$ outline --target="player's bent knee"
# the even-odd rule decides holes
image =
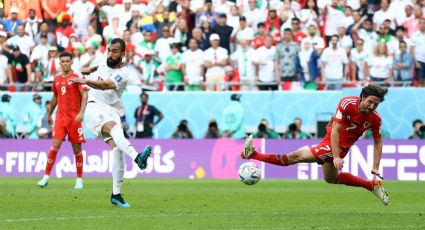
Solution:
[[[110,121],[106,123],[102,126],[102,133],[104,134],[108,134],[108,136],[110,132],[113,127],[117,125],[118,124],[114,121]]]
[[[299,151],[296,151],[292,152],[287,155],[288,159],[288,164],[294,164],[298,163],[302,161],[302,155]]]

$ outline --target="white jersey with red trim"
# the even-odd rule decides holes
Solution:
[[[87,79],[92,80],[105,80],[109,79],[113,81],[116,85],[116,89],[102,90],[91,88],[88,93],[88,102],[94,101],[95,103],[107,105],[117,110],[121,117],[124,115],[124,108],[122,104],[120,99],[123,92],[126,88],[128,80],[128,72],[126,66],[116,69],[109,68],[106,64],[99,66],[97,70],[88,76]]]

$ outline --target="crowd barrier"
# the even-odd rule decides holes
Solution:
[[[193,179],[214,178],[228,178],[234,179],[238,178],[237,170],[240,164],[244,162],[239,155],[244,145],[243,140],[223,139],[215,140],[136,140],[132,142],[136,149],[141,149],[149,143],[153,149],[153,153],[148,162],[147,170],[140,171],[135,163],[126,155],[126,163],[125,178],[189,178]],[[47,153],[51,144],[51,140],[1,140],[0,145],[0,177],[42,177],[47,159]],[[384,140],[383,152],[380,171],[385,179],[396,180],[425,181],[425,140]],[[112,161],[111,152],[107,145],[100,140],[90,140],[83,145],[84,163],[84,177],[110,177]],[[310,164],[305,163],[286,167],[281,167],[254,161],[260,166],[264,178],[277,178],[311,180],[319,179],[323,177],[320,165],[314,163]],[[354,145],[345,159],[344,171],[372,180],[371,170],[373,159],[373,142],[361,140]],[[301,147],[310,147],[318,144],[320,140],[277,140],[255,139],[254,145],[259,152],[288,153]],[[75,177],[75,163],[71,147],[68,143],[64,143],[57,157],[56,164],[52,171],[52,177]]]

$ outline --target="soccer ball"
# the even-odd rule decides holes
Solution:
[[[247,185],[253,185],[257,183],[261,178],[261,172],[259,167],[255,164],[251,162],[248,162],[244,163],[240,166],[238,171],[239,177],[242,182]]]

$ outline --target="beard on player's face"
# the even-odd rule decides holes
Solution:
[[[107,66],[111,68],[113,68],[120,64],[122,60],[121,57],[120,57],[116,59],[111,58],[113,57],[108,57],[107,60]]]

